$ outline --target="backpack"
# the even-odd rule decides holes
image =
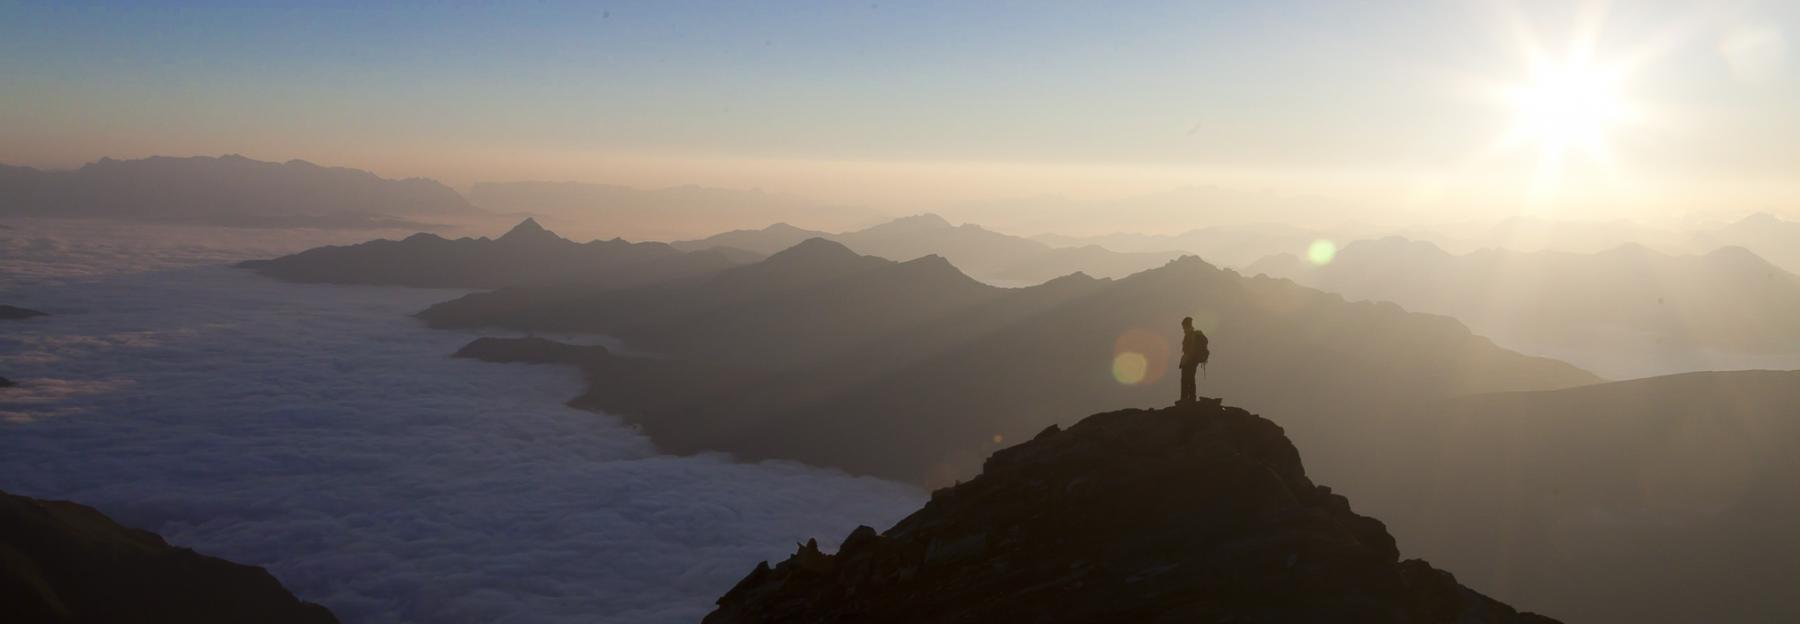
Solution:
[[[1192,355],[1190,359],[1188,344],[1183,344],[1183,364],[1191,360],[1194,364],[1205,364],[1208,360],[1210,355],[1208,338],[1202,331],[1195,329],[1192,334],[1183,339],[1193,341]]]

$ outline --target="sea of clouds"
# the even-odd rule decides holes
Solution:
[[[922,504],[925,493],[908,486],[785,462],[737,463],[724,456],[664,456],[619,419],[562,405],[582,389],[578,373],[562,367],[483,363],[446,357],[475,334],[427,330],[406,315],[458,293],[438,290],[283,284],[217,263],[317,245],[322,234],[285,238],[277,232],[197,229],[161,241],[79,224],[32,223],[0,230],[0,302],[48,311],[52,316],[0,325],[0,374],[21,384],[0,392],[0,489],[29,496],[74,500],[204,553],[266,567],[302,598],[325,604],[347,622],[692,622],[760,560],[782,558],[809,536],[833,546],[858,523],[884,528]]]

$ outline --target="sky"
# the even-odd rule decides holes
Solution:
[[[922,208],[1030,196],[1100,199],[1203,186],[1311,197],[1438,216],[1537,214],[1590,217],[1800,212],[1799,141],[1800,5],[1775,2],[1483,2],[891,2],[399,3],[0,3],[0,163],[69,168],[98,158],[237,153],[265,160],[303,159],[400,176],[430,176],[462,189],[479,180],[572,180],[649,187],[684,184],[767,189],[841,203]],[[1519,94],[1553,85],[1548,105]]]

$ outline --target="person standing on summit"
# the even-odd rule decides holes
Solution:
[[[1203,332],[1194,328],[1192,317],[1186,317],[1180,322],[1183,330],[1182,355],[1179,365],[1181,376],[1181,394],[1178,404],[1195,402],[1197,393],[1195,377],[1196,370],[1204,365],[1209,358],[1209,340]]]

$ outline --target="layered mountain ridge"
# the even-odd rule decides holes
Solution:
[[[491,288],[552,283],[594,289],[622,287],[709,273],[740,264],[737,258],[717,252],[682,252],[662,243],[646,242],[635,243],[617,239],[579,243],[562,238],[528,217],[500,237],[447,239],[431,233],[418,233],[399,241],[384,239],[346,246],[325,246],[278,258],[242,262],[237,265],[267,276],[294,282],[381,285],[444,288]]]
[[[1599,380],[1564,363],[1504,351],[1446,317],[1408,313],[1390,304],[1352,303],[1281,280],[1243,277],[1191,257],[1118,280],[1073,275],[1028,288],[996,288],[972,280],[938,257],[900,263],[856,254],[836,242],[814,239],[760,262],[696,278],[628,289],[524,288],[474,294],[421,311],[420,318],[439,328],[505,327],[529,331],[608,334],[652,358],[611,354],[581,361],[591,386],[574,405],[624,416],[641,425],[663,449],[683,453],[725,449],[749,459],[782,458],[914,482],[940,484],[968,476],[997,443],[1118,404],[1174,396],[1173,361],[1180,318],[1193,315],[1213,337],[1214,364],[1203,384],[1212,391],[1244,397],[1308,436],[1329,436],[1338,425],[1322,413],[1361,413],[1406,401],[1488,391],[1561,388]],[[1140,371],[1116,370],[1120,358],[1142,361]],[[1294,383],[1318,389],[1294,394]]]

